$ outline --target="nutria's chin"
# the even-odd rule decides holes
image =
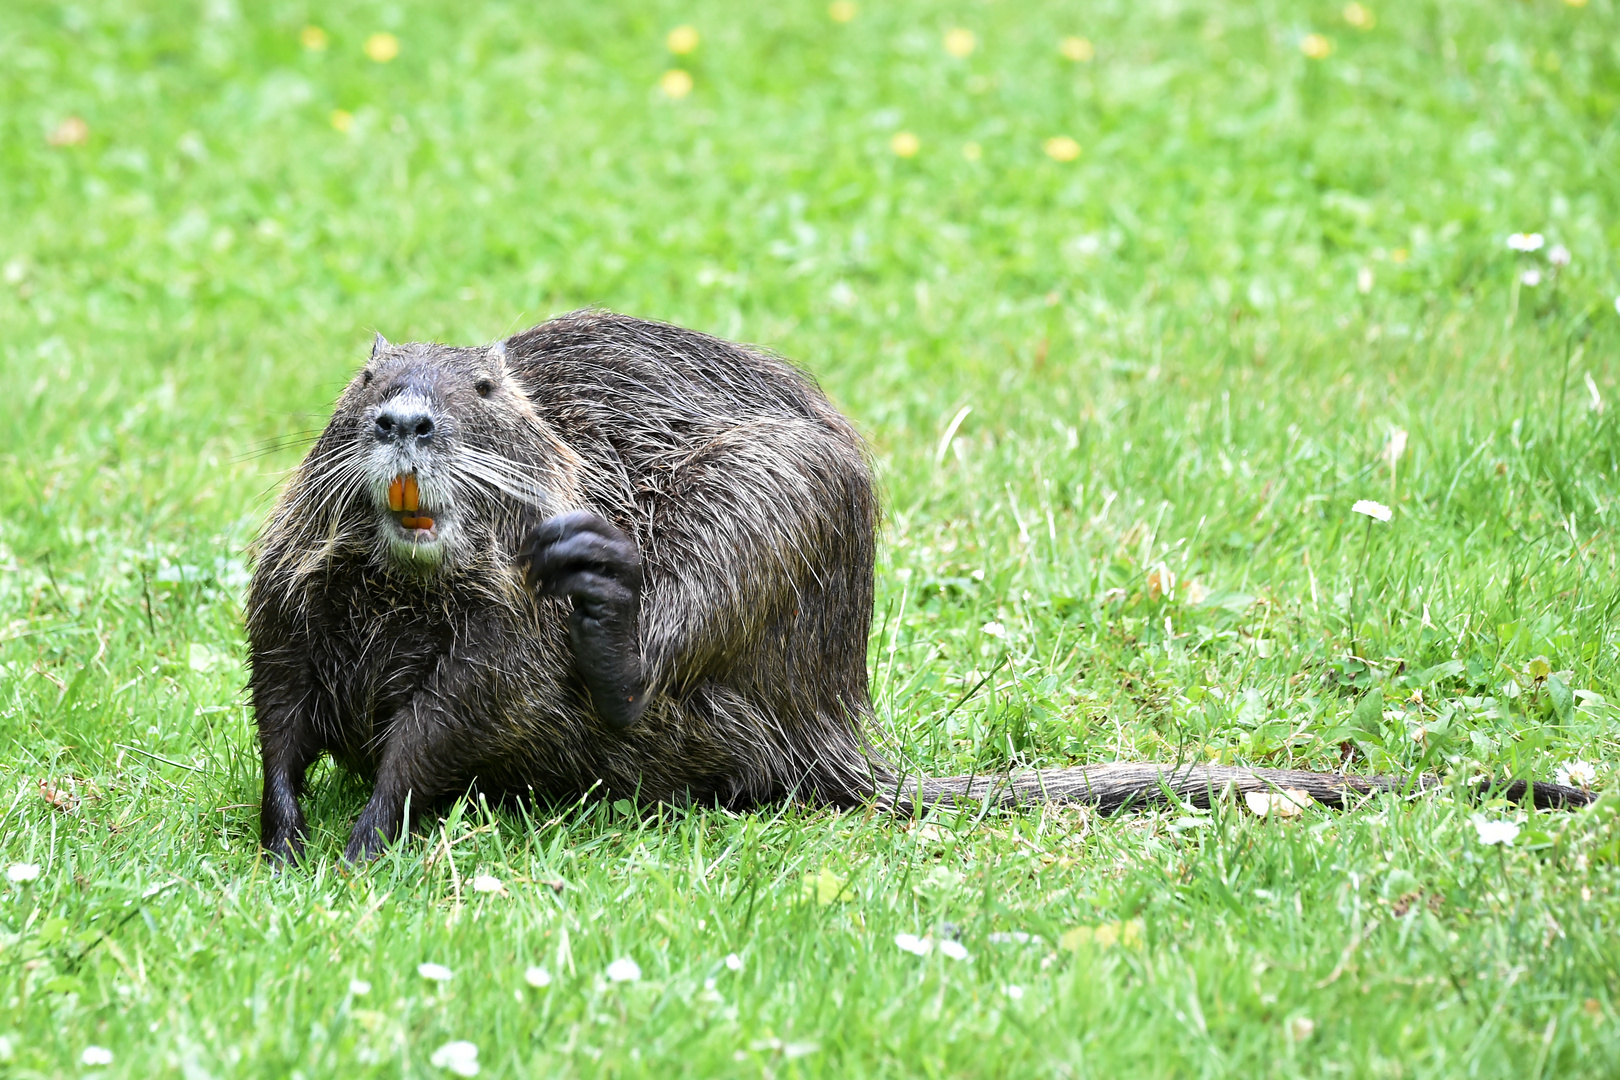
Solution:
[[[435,571],[445,567],[447,551],[452,550],[455,531],[454,521],[446,515],[435,519],[434,527],[428,529],[408,528],[401,524],[397,516],[385,511],[377,525],[386,549],[388,562],[391,567],[413,574]]]
[[[377,776],[344,855],[363,861],[405,830],[406,817],[477,787],[567,800],[594,791],[606,797],[748,805],[788,797],[846,806],[870,799],[897,812],[960,798],[1010,803],[1065,798],[1111,805],[1175,792],[1201,802],[1227,784],[1252,791],[1296,786],[1329,803],[1397,783],[1383,779],[1208,767],[1104,766],[997,777],[903,778],[868,747],[867,655],[878,506],[860,438],[807,377],[780,359],[686,330],[607,314],[576,312],[481,350],[378,341],[281,499],[262,537],[248,607],[252,693],[265,767],[261,840],[274,855],[296,858],[305,843],[299,797],[307,768],[324,752]],[[1574,788],[1529,787],[1536,801],[1585,801]]]

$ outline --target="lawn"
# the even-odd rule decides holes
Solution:
[[[1620,1059],[1620,800],[1575,813],[1530,813],[1491,796],[1491,781],[1574,772],[1608,792],[1620,767],[1620,506],[1620,8],[1615,1],[1105,2],[364,3],[9,0],[0,9],[0,881],[0,1075],[304,1077],[471,1075],[495,1076],[1605,1077]],[[373,335],[476,344],[590,304],[771,347],[807,367],[868,436],[887,505],[870,664],[887,753],[933,773],[1125,760],[1192,760],[1443,777],[1438,793],[1260,818],[1241,801],[1102,816],[1082,808],[951,814],[918,823],[786,805],[752,813],[595,803],[510,809],[463,804],[367,870],[336,861],[366,788],[324,765],[312,777],[310,866],[277,876],[257,856],[259,766],[246,694],[241,609],[255,529]],[[1388,522],[1351,512],[1365,498],[1392,508]]]

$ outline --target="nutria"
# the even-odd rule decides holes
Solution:
[[[1089,801],[1109,808],[1174,792],[1205,802],[1216,788],[1300,788],[1327,804],[1401,783],[1385,778],[1193,766],[1118,764],[987,777],[903,778],[871,745],[866,656],[872,611],[878,502],[860,436],[804,373],[774,356],[671,326],[589,311],[556,318],[487,349],[377,341],[275,508],[261,538],[248,608],[252,693],[263,757],[262,845],[282,859],[301,854],[305,827],[298,800],[306,770],[323,751],[376,779],[373,794],[354,827],[344,857],[364,861],[404,831],[408,816],[470,790],[566,797],[591,792],[643,801],[707,801],[737,808],[790,797],[840,807],[868,802],[900,813],[952,799]],[[1528,787],[1537,803],[1584,803],[1580,790],[1540,784]]]

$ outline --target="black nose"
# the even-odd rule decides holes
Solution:
[[[374,422],[374,435],[381,442],[405,441],[425,444],[432,440],[435,430],[435,422],[430,412],[417,405],[400,403],[396,401],[383,405]]]

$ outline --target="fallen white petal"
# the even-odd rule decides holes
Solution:
[[[430,1062],[434,1067],[447,1070],[460,1076],[469,1077],[478,1075],[480,1069],[477,1045],[464,1040],[456,1040],[443,1045],[431,1055]]]
[[[606,973],[610,981],[618,982],[638,981],[642,976],[642,970],[634,960],[628,957],[622,957],[612,962],[608,967]]]
[[[932,950],[933,944],[931,940],[907,933],[896,934],[894,939],[896,946],[902,950],[918,956],[925,956]]]
[[[1252,812],[1261,817],[1293,818],[1302,816],[1304,810],[1312,801],[1311,797],[1303,790],[1290,788],[1279,791],[1245,793],[1245,804]]]
[[[417,970],[419,976],[430,981],[443,982],[451,980],[453,976],[452,970],[443,965],[430,962],[426,962],[418,965]]]

